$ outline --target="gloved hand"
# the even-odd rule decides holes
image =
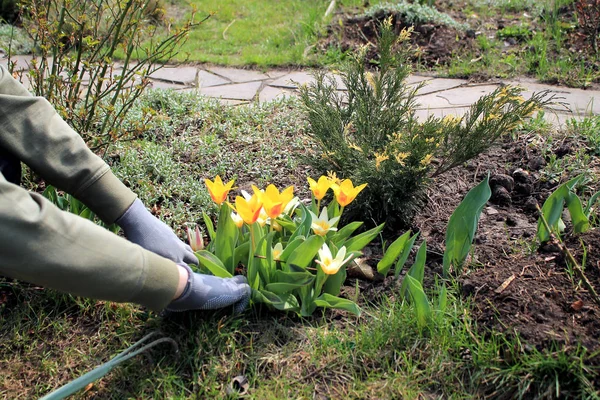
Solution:
[[[130,207],[116,222],[123,230],[128,240],[141,246],[146,249],[171,260],[177,263],[185,262],[191,264],[197,264],[198,261],[190,246],[181,241],[175,234],[170,227],[151,214],[140,200],[136,199]]]
[[[251,293],[251,289],[245,277],[239,275],[232,278],[222,278],[210,275],[194,273],[188,265],[179,262],[179,265],[186,269],[189,275],[186,287],[180,297],[174,300],[167,306],[166,310],[171,311],[206,310],[212,310],[234,305],[234,313],[240,313],[248,306]]]

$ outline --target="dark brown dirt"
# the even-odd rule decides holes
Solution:
[[[474,64],[484,59],[481,68],[474,68],[470,71],[452,72],[452,77],[481,81],[517,74],[525,74],[537,78],[537,65],[525,65],[526,54],[541,51],[530,40],[535,33],[544,31],[546,27],[546,20],[555,16],[559,21],[562,34],[560,44],[549,41],[544,51],[548,60],[571,58],[575,65],[580,65],[593,78],[583,81],[576,70],[560,71],[546,74],[543,79],[546,83],[580,87],[590,87],[597,88],[600,81],[600,62],[593,49],[587,32],[575,23],[577,16],[574,3],[556,10],[497,10],[473,10],[472,2],[457,0],[442,0],[435,2],[435,8],[451,17],[458,23],[466,24],[471,28],[463,30],[434,23],[416,24],[410,42],[416,52],[413,59],[416,69],[443,72],[453,60],[462,59]],[[317,49],[323,53],[332,48],[344,52],[356,50],[362,46],[377,43],[377,25],[390,16],[397,32],[410,25],[397,14],[380,12],[371,17],[364,16],[360,10],[347,9],[342,13],[336,16],[323,37],[317,44]],[[518,67],[499,66],[503,71],[488,68],[486,57],[501,59],[507,56],[512,56],[523,61]],[[521,27],[526,26],[525,32],[520,35],[505,37],[499,33],[505,28]],[[375,46],[369,46],[368,59],[377,60]],[[484,46],[477,41],[480,36],[486,38]],[[486,50],[485,46],[492,46],[495,50]]]
[[[416,62],[429,68],[441,64],[445,65],[449,62],[454,53],[469,51],[475,49],[474,34],[470,31],[462,31],[441,25],[431,24],[415,25],[410,41],[417,51],[414,57]],[[328,29],[328,33],[319,43],[319,48],[323,51],[329,47],[337,45],[342,52],[355,50],[366,44],[375,44],[377,40],[378,25],[390,16],[388,14],[380,13],[372,17],[346,15],[342,25],[331,25]],[[396,15],[392,15],[392,23],[397,34],[405,28],[409,28],[408,24]],[[368,59],[376,59],[375,46],[369,46]]]
[[[490,173],[493,196],[481,216],[469,270],[458,279],[463,296],[470,298],[474,306],[474,318],[482,332],[500,332],[519,335],[524,342],[541,350],[558,344],[562,348],[582,344],[591,352],[600,350],[600,308],[581,284],[578,277],[569,272],[564,256],[556,244],[550,243],[538,247],[536,243],[537,219],[536,204],[542,204],[559,182],[542,181],[540,172],[533,170],[545,162],[539,151],[531,146],[528,137],[512,142],[508,142],[473,160],[464,167],[451,171],[434,182],[429,193],[429,204],[415,220],[415,226],[427,240],[430,251],[428,260],[430,271],[440,274],[446,224],[451,214],[468,190]],[[597,250],[600,245],[600,230],[593,229],[581,235],[572,235],[568,223],[564,242],[580,263],[583,257],[583,244],[586,250],[585,273],[596,290],[600,290],[600,255]],[[551,154],[561,154],[565,143],[558,141]],[[590,168],[597,168],[598,161],[594,161]],[[573,147],[582,145],[572,142]],[[497,190],[502,184],[503,190]]]

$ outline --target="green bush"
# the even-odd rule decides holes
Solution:
[[[487,150],[501,135],[509,133],[537,109],[550,101],[546,93],[536,94],[527,101],[519,95],[521,89],[513,87],[502,87],[478,100],[462,118],[448,116],[442,119],[431,116],[421,124],[416,117],[416,93],[420,86],[409,86],[404,82],[411,71],[407,46],[403,45],[410,33],[404,30],[397,39],[392,30],[391,23],[388,19],[381,27],[377,47],[378,60],[373,71],[365,70],[365,47],[343,66],[339,76],[349,91],[346,99],[340,94],[333,79],[327,79],[324,73],[316,72],[316,82],[302,87],[300,91],[303,108],[307,115],[309,124],[307,132],[320,146],[320,155],[309,160],[320,171],[332,170],[354,181],[369,183],[364,193],[348,212],[347,217],[379,223],[386,221],[389,229],[408,224],[417,209],[423,204],[424,192],[431,177],[439,175]]]
[[[22,24],[33,40],[35,52],[27,78],[35,94],[47,98],[55,107],[59,113],[86,141],[94,149],[102,148],[120,139],[129,139],[144,131],[149,116],[140,119],[137,127],[127,130],[121,128],[126,114],[149,83],[148,76],[158,69],[175,56],[192,28],[194,16],[166,33],[154,22],[160,13],[158,1],[132,0],[109,0],[89,1],[67,0],[24,0],[23,5],[25,18]],[[121,59],[119,65],[114,65],[117,58]],[[14,68],[9,57],[9,68]]]

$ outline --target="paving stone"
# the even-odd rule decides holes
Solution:
[[[442,91],[458,87],[462,85],[466,85],[469,81],[458,79],[434,78],[435,79],[428,80],[425,86],[419,90],[418,95],[420,96],[428,94],[434,92]]]
[[[447,108],[452,107],[448,100],[440,95],[440,93],[429,94],[424,96],[420,96],[416,98],[417,105],[417,109],[426,109]]]
[[[252,104],[248,101],[237,100],[225,99],[219,99],[220,103],[225,105],[232,106],[238,106]]]
[[[527,80],[509,81],[506,84],[518,85],[526,89],[523,93],[523,97],[527,99],[531,97],[534,92],[540,92],[544,90],[548,90],[557,97],[556,101],[560,102],[564,102],[568,104],[566,107],[559,104],[551,105],[552,108],[563,112],[569,110],[577,114],[600,114],[600,101],[595,101],[595,97],[599,95],[598,91],[587,90],[554,86],[541,84]]]
[[[277,79],[273,82],[269,86],[288,88],[292,89],[296,88],[300,85],[315,81],[313,77],[310,73],[302,71],[292,72]]]
[[[231,83],[231,82],[218,76],[203,70],[199,70],[199,86],[202,88],[213,87],[211,86],[225,85]]]
[[[276,79],[284,76],[290,74],[291,71],[287,70],[271,70],[264,73],[268,76],[270,77],[268,78],[275,79]]]
[[[198,71],[198,67],[186,66],[182,66],[180,67],[164,67],[152,73],[150,76],[153,79],[184,84],[191,84],[195,82]]]
[[[410,75],[405,81],[407,85],[414,85],[418,83],[425,82],[425,83],[434,79],[433,77],[429,77],[416,75]]]
[[[269,86],[265,86],[260,92],[259,95],[259,102],[269,102],[274,100],[297,96],[297,93],[292,90],[282,88],[278,88]]]
[[[481,85],[479,86],[471,86],[461,87],[454,89],[450,89],[442,92],[438,92],[433,95],[445,99],[451,106],[464,106],[473,104],[483,96],[491,93],[498,88],[498,85]]]
[[[456,107],[454,108],[443,108],[421,109],[417,109],[415,115],[419,121],[423,122],[431,115],[436,116],[434,117],[442,118],[447,115],[453,115],[458,117],[462,117],[469,109],[468,107]]]
[[[245,82],[266,80],[270,78],[268,75],[258,71],[245,69],[241,69],[220,67],[210,67],[206,69],[209,73],[212,73],[225,78],[234,83],[240,83]]]
[[[256,95],[262,84],[262,82],[248,82],[244,83],[206,87],[200,87],[200,93],[207,96],[238,100],[252,100]]]

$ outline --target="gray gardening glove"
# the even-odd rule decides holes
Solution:
[[[197,265],[198,261],[190,246],[181,241],[175,234],[170,227],[151,214],[140,200],[136,199],[130,207],[116,222],[123,230],[128,240],[141,246],[146,249],[171,260],[177,263],[183,262]]]
[[[222,308],[233,305],[234,307],[234,313],[240,313],[248,306],[250,298],[251,290],[245,277],[240,275],[230,278],[222,278],[210,275],[195,273],[186,264],[181,263],[177,264],[185,268],[189,274],[187,285],[181,296],[170,303],[165,310],[170,311],[211,310]]]

